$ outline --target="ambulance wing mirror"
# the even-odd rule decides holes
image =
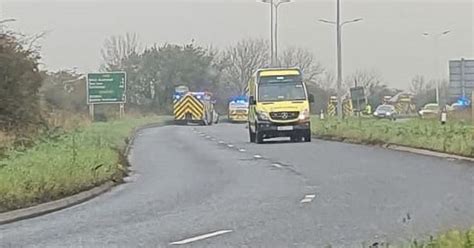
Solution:
[[[315,99],[314,100],[314,95],[313,94],[309,94],[308,99],[308,100],[310,103],[314,103]]]
[[[254,96],[250,96],[249,99],[249,105],[256,105],[256,101]]]

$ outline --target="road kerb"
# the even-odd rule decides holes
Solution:
[[[0,225],[6,224],[47,214],[53,212],[73,206],[82,203],[106,192],[110,190],[116,183],[110,181],[106,183],[87,191],[82,192],[78,194],[54,201],[42,204],[27,208],[12,211],[3,213],[0,214]]]
[[[474,158],[467,157],[456,155],[438,152],[427,150],[396,145],[386,145],[385,147],[388,149],[405,152],[408,152],[416,154],[421,155],[436,157],[446,159],[450,159],[461,160],[470,162],[474,162]]]
[[[36,217],[74,206],[92,199],[112,189],[115,185],[120,184],[111,181],[107,181],[101,185],[86,191],[64,198],[53,201],[40,204],[31,207],[19,209],[2,213],[0,213],[0,225],[11,223],[18,221]],[[134,142],[139,132],[145,129],[166,125],[163,123],[151,123],[133,129],[133,130],[122,155],[128,160],[128,156],[132,148]],[[129,161],[126,162],[130,165]]]

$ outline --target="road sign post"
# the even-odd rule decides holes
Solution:
[[[92,120],[94,120],[94,105],[99,104],[120,104],[119,115],[121,119],[124,114],[124,105],[126,101],[126,82],[127,80],[125,72],[107,72],[105,73],[89,73],[87,76],[87,103],[89,106],[89,110]]]
[[[94,121],[94,104],[89,104],[89,114],[92,121]]]
[[[119,117],[122,118],[123,118],[124,114],[125,110],[124,112],[124,105],[122,102],[120,105]]]

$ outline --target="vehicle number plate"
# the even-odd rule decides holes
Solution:
[[[293,130],[293,126],[278,126],[277,129],[279,131],[289,131]]]

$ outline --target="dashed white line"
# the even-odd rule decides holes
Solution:
[[[211,233],[205,234],[190,238],[179,241],[173,242],[169,244],[171,245],[181,245],[186,244],[197,241],[221,235],[232,232],[232,230],[222,230],[220,231],[213,232]]]
[[[231,144],[226,145],[230,148],[233,148],[235,146]]]
[[[226,142],[222,141],[218,141],[219,144],[224,144]]]
[[[238,152],[246,152],[246,150],[242,148],[238,150],[240,151]]]
[[[308,194],[299,202],[302,203],[309,203],[313,201],[313,199],[317,196],[314,194]]]
[[[204,138],[209,139],[211,138],[211,136],[207,136]]]
[[[263,157],[260,155],[254,155],[254,158],[256,159],[260,159]]]
[[[277,163],[274,163],[271,165],[277,168],[283,168],[283,166]]]

